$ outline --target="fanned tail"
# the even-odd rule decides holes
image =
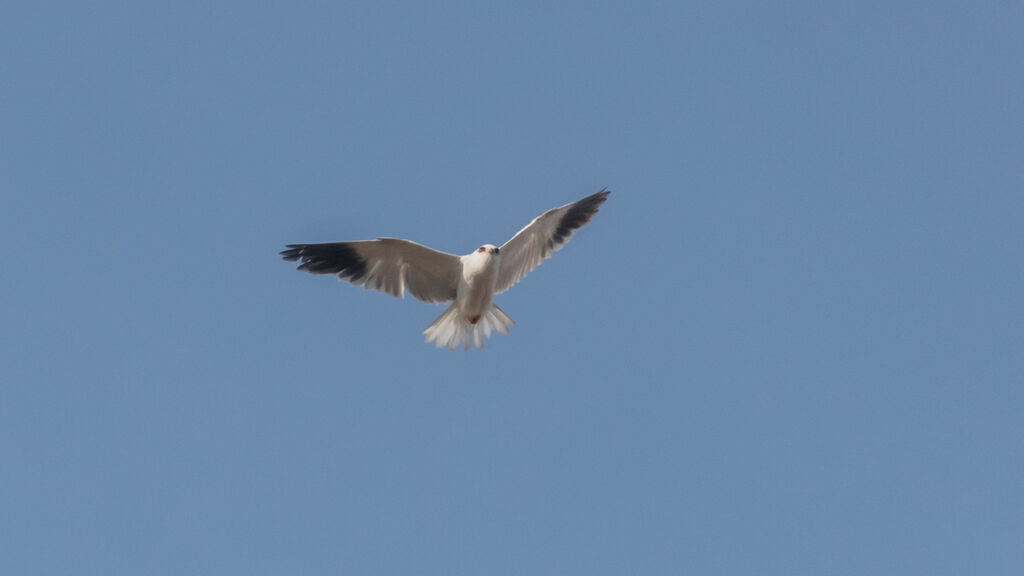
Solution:
[[[494,330],[503,334],[509,334],[509,328],[516,323],[506,313],[493,303],[474,326],[462,317],[457,305],[453,303],[423,331],[427,342],[434,342],[437,349],[447,345],[449,351],[460,345],[468,351],[472,343],[478,349],[483,348],[485,338],[489,338]]]

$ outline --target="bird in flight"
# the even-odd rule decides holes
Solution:
[[[288,245],[280,254],[285,260],[301,262],[297,268],[315,274],[331,274],[354,285],[378,290],[401,299],[407,290],[419,300],[430,303],[454,302],[424,330],[427,342],[434,342],[437,347],[447,346],[451,350],[460,345],[466,350],[472,345],[482,349],[484,339],[495,331],[507,334],[515,321],[493,302],[493,296],[510,288],[567,242],[575,230],[588,223],[611,192],[605,189],[580,200],[548,211],[537,217],[501,246],[486,244],[466,255],[458,256],[434,250],[408,240],[390,238],[362,241]]]

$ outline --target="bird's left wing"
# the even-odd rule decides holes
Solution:
[[[458,279],[461,263],[457,256],[437,251],[407,240],[388,238],[380,238],[370,241],[363,241],[289,245],[280,254],[285,260],[301,262],[297,269],[316,274],[333,274],[355,285],[378,290],[402,299],[406,289],[418,299],[430,303],[437,303],[455,299]]]
[[[500,247],[501,261],[495,290],[496,294],[507,290],[567,242],[575,230],[587,224],[610,193],[606,189],[575,202],[549,210],[536,218]]]

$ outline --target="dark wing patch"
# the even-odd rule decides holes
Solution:
[[[548,210],[533,220],[500,247],[501,259],[496,286],[495,294],[504,292],[564,245],[568,241],[575,231],[589,222],[607,198],[610,193],[606,188],[599,192],[572,203]]]
[[[281,255],[285,260],[300,261],[298,269],[317,274],[332,274],[357,286],[380,291],[397,298],[403,298],[406,290],[425,302],[436,303],[455,299],[461,265],[459,257],[434,250],[410,241],[391,238],[379,238],[369,241],[337,242],[333,243],[288,245]]]
[[[564,243],[575,230],[588,223],[597,212],[599,207],[606,199],[610,192],[603,190],[575,203],[561,219],[549,242],[549,247],[557,247]]]
[[[366,261],[359,257],[355,249],[346,242],[334,242],[336,243],[300,244],[287,245],[287,249],[280,253],[284,260],[301,262],[297,269],[307,271],[314,274],[336,274],[341,278],[356,284],[366,276]]]

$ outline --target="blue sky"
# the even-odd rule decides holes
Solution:
[[[495,3],[36,3],[0,7],[0,236],[6,249],[0,287],[0,574],[1009,574],[1024,571],[1024,93],[1024,8],[1008,3]],[[517,322],[510,335],[492,337],[484,351],[448,353],[425,345],[420,332],[443,309],[296,272],[276,254],[287,243],[402,236],[454,254],[502,242],[537,214],[608,186],[613,192],[599,214],[560,252],[497,301]]]

